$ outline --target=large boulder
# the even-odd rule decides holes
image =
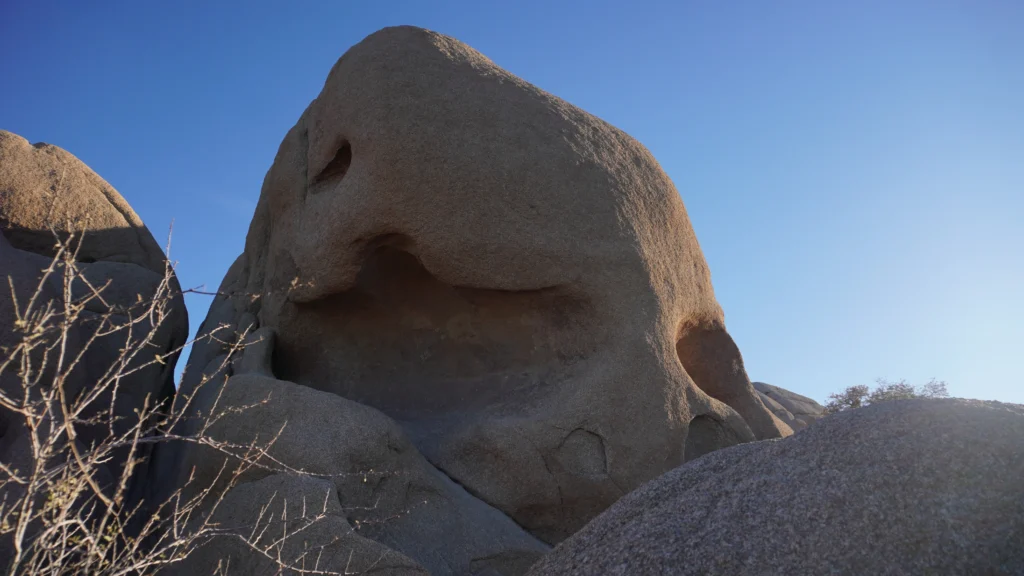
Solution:
[[[908,400],[881,403],[831,416],[789,438],[727,448],[682,466],[628,495],[532,567],[530,575],[757,574],[1024,574],[1024,406],[956,400]]]
[[[365,534],[436,572],[481,574],[491,562],[503,574],[522,574],[526,534],[548,544],[559,542],[638,485],[688,460],[737,443],[789,435],[792,430],[766,408],[751,385],[713,292],[708,269],[676,188],[643,145],[608,124],[512,75],[451,37],[410,26],[382,29],[348,50],[331,70],[323,90],[288,133],[265,180],[243,253],[228,271],[199,333],[218,335],[193,347],[177,402],[200,404],[227,393],[240,405],[273,388],[285,393],[293,423],[305,413],[323,415],[319,423],[287,431],[290,446],[320,446],[324,437],[338,439],[331,451],[299,448],[282,452],[319,477],[351,473],[352,463],[390,462],[415,486],[434,486],[422,511]],[[254,380],[232,349],[254,334],[275,334],[271,361]],[[382,444],[333,431],[350,429],[350,420],[386,428],[401,448],[392,463]],[[283,416],[259,416],[235,430],[268,438]],[[187,448],[171,466],[182,476],[201,469],[207,458]],[[447,537],[435,537],[429,518],[453,527]],[[338,484],[341,501],[359,497],[353,486]],[[402,491],[381,501],[403,510]],[[485,531],[477,518],[506,518]],[[489,562],[474,564],[490,538]]]
[[[802,429],[819,419],[827,415],[825,408],[813,399],[782,388],[761,382],[752,382],[754,387],[763,403],[772,411],[774,415],[787,424],[795,431]]]
[[[104,394],[97,395],[81,415],[82,420],[96,418],[96,425],[80,427],[76,441],[85,447],[107,438],[111,424],[116,434],[126,433],[137,421],[137,412],[147,401],[151,407],[169,400],[174,394],[174,367],[178,348],[185,343],[188,334],[187,315],[178,282],[169,271],[165,255],[142,222],[116,190],[71,154],[50,144],[33,144],[10,132],[0,131],[0,283],[0,351],[14,355],[25,335],[17,321],[31,301],[37,310],[49,305],[61,310],[66,295],[74,302],[88,301],[77,320],[69,329],[64,350],[65,370],[77,356],[82,355],[64,383],[67,397],[80,399],[97,390],[96,383],[122,361],[122,352],[131,342],[139,346],[138,353],[124,365],[122,378]],[[0,462],[29,462],[28,455],[11,452],[28,446],[23,416],[0,410]],[[72,237],[74,279],[65,291],[63,263],[49,276],[43,273],[54,261],[57,245]],[[54,341],[43,339],[31,357],[44,386],[53,382],[57,354],[51,354],[44,363],[42,349]],[[0,374],[0,388],[11,397],[21,398],[23,381],[13,367]],[[127,454],[127,448],[101,466],[98,476],[117,479]],[[157,315],[147,313],[150,300],[161,293],[166,315],[159,325],[153,323]],[[138,485],[146,482],[144,469]],[[145,446],[137,456],[150,452]],[[96,290],[100,297],[88,297]],[[148,336],[148,344],[139,345]]]
[[[349,50],[334,66],[323,89],[284,140],[265,182],[243,254],[232,273],[248,304],[217,304],[237,321],[244,315],[277,332],[274,376],[372,406],[397,421],[428,460],[475,495],[549,543],[562,540],[629,490],[692,457],[732,444],[791,433],[766,409],[751,385],[713,294],[710,274],[677,190],[647,150],[627,134],[506,72],[479,53],[452,38],[418,28],[400,27],[380,30]]]
[[[72,287],[71,298],[79,301],[95,287],[102,297],[91,299],[85,309],[92,314],[129,315],[158,291],[168,274],[168,285],[162,288],[167,298],[167,317],[153,343],[153,352],[167,356],[156,373],[137,374],[121,391],[140,397],[149,394],[154,398],[165,398],[174,394],[174,362],[177,355],[169,353],[184,344],[188,333],[187,315],[180,287],[159,244],[121,195],[109,184],[73,155],[58,147],[43,143],[32,144],[18,135],[0,130],[0,231],[4,237],[2,270],[16,282],[16,290],[34,290],[43,270],[52,261],[59,240],[66,240],[73,234],[78,279]],[[96,353],[114,354],[124,343],[125,334],[118,334],[122,341],[95,345]],[[59,274],[54,274],[47,288],[47,299],[54,299],[61,291]],[[84,365],[100,372],[108,365],[107,358],[90,357]],[[14,337],[9,324],[1,324],[3,337]],[[136,327],[135,338],[142,333]]]

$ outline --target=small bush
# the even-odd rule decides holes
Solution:
[[[915,387],[904,380],[892,382],[882,379],[876,380],[876,387],[872,390],[866,385],[851,386],[838,393],[831,394],[825,407],[826,413],[831,414],[880,402],[893,400],[919,398],[948,398],[947,384],[943,381],[938,381],[933,378],[927,383],[919,387]]]

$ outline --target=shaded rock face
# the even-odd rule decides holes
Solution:
[[[51,264],[57,242],[54,233],[65,238],[73,231],[80,239],[76,265],[81,278],[71,285],[70,299],[79,301],[90,292],[84,281],[99,289],[102,299],[92,299],[70,333],[66,357],[75,358],[100,326],[99,319],[109,314],[112,325],[127,325],[129,312],[138,316],[139,300],[150,300],[164,281],[166,259],[161,249],[142,222],[116,190],[70,153],[49,144],[32,144],[18,135],[0,130],[0,282],[0,348],[11,350],[22,338],[14,325],[17,315],[7,282],[10,277],[21,311],[39,286],[38,304],[60,304],[65,294],[60,272],[40,286],[43,270]],[[188,333],[187,314],[177,281],[172,277],[168,319],[154,332],[151,345],[139,353],[129,368],[153,361],[155,353],[167,358],[164,362],[137,371],[121,379],[115,411],[114,431],[121,434],[132,426],[135,412],[149,398],[151,403],[169,399],[174,393],[173,368],[177,353],[170,353],[185,342]],[[94,385],[110,366],[115,365],[129,336],[127,329],[96,339],[69,378],[67,394],[74,398]],[[1,413],[0,462],[26,461],[27,454],[13,454],[25,443],[22,417]],[[0,376],[0,388],[20,398],[20,381],[13,367]],[[86,444],[106,437],[106,429],[80,429],[79,440]],[[105,413],[110,408],[109,395],[99,398],[83,417]],[[135,341],[154,327],[141,320],[131,328]],[[100,474],[115,479],[123,462],[111,462]]]
[[[824,407],[814,400],[782,388],[761,382],[753,382],[754,387],[763,403],[775,416],[788,425],[795,431],[802,429],[819,419],[827,415]]]
[[[430,576],[428,572],[410,559],[356,532],[350,523],[329,481],[286,474],[279,474],[242,484],[228,494],[213,519],[223,526],[262,526],[260,512],[278,518],[291,516],[293,520],[283,523],[289,531],[301,531],[302,537],[287,540],[280,551],[273,547],[273,541],[281,535],[281,527],[266,531],[254,544],[275,550],[275,557],[292,566],[305,566],[316,573],[353,574],[371,574],[385,576]],[[260,554],[254,554],[249,546],[239,540],[225,538],[195,551],[182,563],[165,570],[162,574],[194,575],[223,573],[225,565],[230,567],[230,573],[253,575],[288,574],[279,569],[277,562]],[[252,506],[252,502],[263,502],[267,507]]]
[[[349,50],[332,69],[322,91],[285,138],[265,180],[243,253],[230,269],[202,330],[226,324],[237,335],[245,327],[273,331],[276,339],[268,372],[273,377],[370,407],[393,423],[423,460],[478,501],[510,518],[519,529],[549,544],[561,541],[634,487],[690,459],[736,443],[788,435],[792,431],[764,406],[746,375],[740,353],[726,331],[707,266],[677,191],[648,151],[625,133],[504,71],[477,52],[451,38],[418,28],[400,27],[380,30]],[[185,393],[224,356],[223,344],[195,346],[183,385]],[[390,543],[416,561],[413,541]],[[472,560],[465,556],[448,567],[460,574]]]
[[[651,574],[1024,574],[1024,406],[956,400],[907,400],[881,403],[831,416],[788,439],[731,447],[679,467],[626,496],[531,568],[530,575]]]
[[[302,532],[297,542],[327,547],[319,569],[344,573],[360,573],[360,567],[374,567],[373,573],[400,574],[404,573],[504,575],[521,574],[549,548],[500,512],[475,498],[423,459],[396,422],[375,409],[328,392],[273,378],[268,374],[274,334],[266,327],[253,332],[252,339],[222,389],[216,389],[218,405],[225,408],[259,404],[253,408],[224,415],[207,434],[215,440],[245,446],[258,436],[266,438],[269,431],[282,431],[269,450],[269,458],[305,473],[289,474],[258,466],[246,471],[218,508],[214,520],[253,531],[263,505],[281,506],[286,499],[293,510],[318,511],[326,496],[330,515]],[[178,575],[209,573],[218,562],[233,557],[232,566],[247,566],[245,574],[277,574],[276,566],[261,557],[253,557],[237,539],[217,539],[170,572]],[[187,449],[181,467],[195,477],[185,496],[190,497],[212,484],[220,494],[227,486],[223,456],[212,449]],[[212,405],[209,396],[201,399],[199,409],[209,414]],[[293,542],[287,562],[294,559],[304,548]],[[281,529],[270,531],[278,538]]]

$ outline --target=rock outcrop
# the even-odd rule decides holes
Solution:
[[[174,396],[174,367],[178,349],[188,337],[187,314],[177,280],[169,274],[164,254],[142,222],[115,189],[67,151],[47,144],[33,144],[11,132],[0,132],[0,352],[14,356],[26,334],[18,322],[35,294],[35,313],[48,305],[62,313],[66,298],[85,307],[68,329],[62,371],[68,373],[64,387],[69,404],[95,395],[78,416],[80,423],[75,441],[81,449],[108,439],[111,429],[118,435],[126,433],[138,422],[137,412],[148,400],[150,408]],[[0,461],[25,472],[33,460],[24,416],[0,408]],[[42,351],[59,337],[57,316],[35,343],[30,373],[39,375],[40,386],[52,386],[56,372],[57,351],[44,358]],[[62,264],[43,282],[44,272],[53,262],[58,243],[71,237],[75,272],[66,292]],[[119,478],[128,452],[126,447],[97,467],[94,480],[106,491]],[[0,386],[8,398],[24,398],[22,370],[17,361],[0,374]],[[129,343],[139,347],[138,353],[123,365],[117,387],[95,387],[112,366],[118,366]],[[146,314],[150,300],[162,293],[166,317],[156,326],[156,314]],[[138,488],[148,481],[145,465],[136,474]],[[144,458],[151,450],[144,445],[135,458]],[[150,340],[144,347],[137,344],[149,335]],[[20,491],[14,481],[4,487]]]
[[[331,516],[315,523],[314,533],[334,534],[335,540],[324,538],[332,550],[354,549],[353,557],[339,553],[323,559],[320,568],[342,572],[375,563],[382,550],[398,550],[397,558],[412,558],[432,574],[521,574],[549,548],[514,524],[507,516],[470,495],[433,466],[413,447],[399,425],[379,411],[333,394],[271,377],[265,370],[270,364],[273,336],[265,327],[253,335],[269,345],[249,345],[215,400],[224,412],[207,436],[235,445],[246,446],[258,438],[279,432],[264,461],[266,468],[254,467],[241,476],[217,511],[220,518],[253,518],[268,500],[238,494],[271,496],[266,483],[288,487],[279,498],[294,490],[290,505],[297,510],[306,491],[320,490],[319,498],[306,497],[304,507],[315,510],[324,502],[324,490],[329,490]],[[216,485],[214,493],[222,493],[228,480],[222,470],[226,458],[210,448],[188,450],[182,468],[195,475],[188,498],[198,489]],[[245,548],[232,540],[215,540],[199,555],[174,568],[176,574],[208,573],[218,559],[235,558],[231,565],[251,563]],[[212,395],[206,395],[196,408],[207,415],[213,410]],[[409,566],[404,562],[380,573],[399,574]],[[254,404],[252,408],[233,412],[229,409]],[[274,474],[277,462],[287,467]],[[231,544],[226,550],[219,545],[225,541]],[[252,522],[232,525],[254,526]],[[294,558],[285,558],[295,566]]]
[[[128,323],[128,314],[139,314],[141,302],[148,302],[164,281],[167,262],[162,250],[143,223],[116,190],[70,153],[49,144],[32,144],[18,135],[0,130],[0,269],[5,285],[0,294],[0,346],[10,350],[19,336],[14,327],[14,304],[5,280],[10,277],[20,304],[24,307],[53,258],[59,237],[65,239],[74,232],[78,277],[70,289],[71,300],[80,301],[95,288],[102,297],[90,299],[71,339],[83,346],[98,327],[98,319],[107,314],[112,322]],[[130,365],[152,364],[125,377],[119,385],[117,417],[124,419],[116,427],[123,428],[148,396],[151,402],[160,402],[174,395],[175,350],[185,343],[188,333],[187,314],[177,280],[171,275],[170,284],[161,288],[167,296],[166,319],[155,329],[151,344]],[[121,330],[93,341],[72,380],[78,383],[68,394],[78,393],[96,380],[116,361],[129,338],[138,340],[153,328],[149,323],[135,319],[131,330]],[[59,272],[43,285],[40,301],[61,302],[63,289]],[[13,370],[4,373],[4,389],[15,386]],[[153,355],[160,355],[162,362],[152,363]],[[65,352],[70,355],[79,352],[73,347]],[[98,410],[109,408],[98,401]]]
[[[78,254],[81,263],[99,262],[133,264],[162,276],[165,271],[166,258],[159,244],[125,200],[113,187],[72,154],[58,147],[43,143],[32,144],[18,135],[0,130],[0,226],[4,235],[16,249],[52,257],[56,245],[54,233],[64,236],[86,230]]]
[[[281,570],[281,564],[304,568],[313,574],[372,574],[376,576],[431,576],[429,572],[407,557],[357,533],[337,497],[334,485],[328,480],[290,474],[277,474],[239,485],[226,496],[211,519],[223,526],[268,528],[251,541],[253,545],[269,551],[269,555],[255,553],[249,544],[234,538],[219,538],[194,552],[182,563],[174,565],[161,574],[203,575],[229,573],[251,575],[302,574],[299,570]],[[291,538],[281,538],[283,531],[296,535]]]
[[[1024,406],[956,400],[904,400],[881,403],[831,416],[788,439],[742,445],[722,450],[680,467],[628,495],[546,556],[530,572],[532,576],[687,574],[730,575],[851,574],[1024,574]]]
[[[556,544],[641,483],[711,451],[744,442],[789,435],[792,430],[767,409],[751,384],[713,293],[710,274],[678,192],[646,148],[618,129],[521,80],[453,38],[418,28],[402,27],[379,30],[345,53],[330,72],[324,88],[285,138],[267,174],[243,253],[228,273],[200,333],[222,330],[224,338],[195,346],[182,385],[182,398],[195,392],[203,374],[214,374],[245,404],[247,394],[273,390],[336,410],[290,403],[293,424],[303,413],[322,414],[325,420],[293,441],[317,446],[320,430],[344,429],[353,413],[388,432],[400,448],[390,457],[378,443],[340,436],[329,452],[306,449],[293,452],[318,477],[357,472],[360,464],[399,466],[439,518],[456,518],[465,527],[496,513],[511,520],[495,524],[508,549],[490,551],[505,573],[521,573],[519,552],[531,538]],[[399,527],[367,535],[437,573],[469,573],[479,546],[459,529],[446,541]],[[232,376],[245,360],[225,361],[232,342],[254,331],[274,334],[272,360],[260,378]],[[186,452],[177,466],[184,475],[203,458]],[[341,500],[361,497],[339,486]],[[450,549],[426,554],[430,546]]]
[[[777,417],[795,431],[802,429],[819,419],[827,415],[824,407],[812,399],[779,387],[761,382],[752,382],[754,387],[765,406]]]

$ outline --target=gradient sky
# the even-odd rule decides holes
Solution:
[[[183,286],[215,288],[242,246],[263,178],[284,135],[319,91],[333,62],[351,45],[386,25],[413,24],[455,36],[525,79],[624,129],[649,147],[679,188],[711,268],[715,290],[752,377],[823,400],[832,392],[881,377],[921,384],[933,377],[945,380],[954,396],[1024,402],[1024,26],[1024,1],[862,1],[468,2],[199,2],[0,0],[0,128],[70,150],[117,188],[161,240],[174,220],[172,252]],[[192,330],[203,320],[210,298],[188,297]]]

